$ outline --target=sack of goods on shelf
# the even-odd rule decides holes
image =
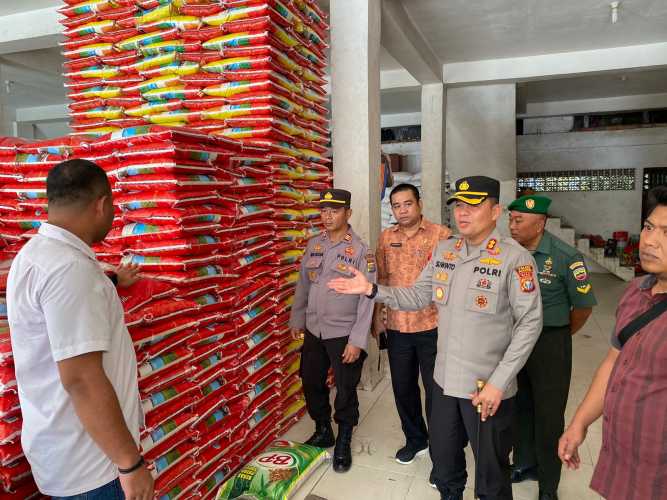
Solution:
[[[100,133],[148,123],[180,127],[185,126],[240,140],[245,144],[266,148],[308,162],[327,164],[326,153],[329,141],[325,71],[328,30],[326,19],[314,0],[91,0],[82,2],[68,0],[60,10],[65,38],[62,47],[65,59],[64,71],[70,104],[71,127],[77,132]]]
[[[305,412],[298,369],[300,343],[289,336],[288,321],[300,260],[307,239],[322,231],[315,201],[320,190],[332,186],[329,168],[307,164],[292,156],[201,130],[146,125],[116,131],[93,138],[78,135],[33,143],[16,140],[0,140],[0,247],[7,270],[11,259],[47,219],[46,178],[49,169],[65,159],[87,158],[106,170],[114,193],[116,216],[107,240],[93,247],[101,264],[110,270],[121,263],[139,265],[142,277],[134,286],[118,290],[126,315],[126,322],[137,353],[139,386],[146,423],[141,436],[141,448],[146,459],[153,464],[157,498],[213,497],[223,481],[295,423]],[[0,311],[0,402],[0,480],[7,491],[36,490],[20,448],[20,413],[13,374],[6,316]],[[0,291],[6,288],[6,274],[0,270]]]

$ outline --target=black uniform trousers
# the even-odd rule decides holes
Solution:
[[[394,396],[403,431],[406,437],[406,444],[416,450],[426,448],[429,440],[427,426],[422,412],[421,393],[419,385],[419,376],[421,372],[424,389],[426,416],[430,415],[433,386],[433,374],[437,351],[437,329],[413,333],[403,333],[393,330],[388,330],[388,355]]]
[[[434,386],[430,427],[430,441],[433,466],[431,477],[442,494],[457,494],[465,489],[467,478],[466,463],[464,449],[470,442],[475,458],[477,495],[484,500],[512,500],[511,472],[509,458],[514,440],[515,397],[504,399],[495,415],[482,422],[479,415],[469,399],[458,398],[444,395],[443,390],[436,382]],[[479,428],[479,444],[477,441]]]
[[[514,466],[524,468],[537,466],[540,490],[544,492],[555,493],[559,485],[562,464],[557,453],[559,439],[564,430],[564,417],[569,391],[572,366],[572,338],[569,326],[564,327],[544,327],[538,340],[526,364],[518,375],[517,414],[517,441],[514,451]]]
[[[359,418],[359,406],[357,394],[357,387],[361,377],[363,364],[367,354],[362,350],[360,357],[353,363],[345,365],[342,361],[342,355],[348,343],[348,336],[331,339],[321,339],[306,330],[302,350],[300,370],[307,409],[310,416],[315,422],[329,422],[331,418],[331,408],[329,398],[329,389],[326,384],[329,367],[333,368],[337,393],[334,402],[335,413],[334,420],[339,425],[357,426]]]

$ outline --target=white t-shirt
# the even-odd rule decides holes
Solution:
[[[102,451],[83,428],[68,394],[62,385],[56,363],[86,353],[103,351],[103,368],[115,390],[128,428],[138,444],[142,414],[139,402],[136,359],[131,339],[125,326],[122,305],[112,282],[103,272],[91,248],[73,234],[54,225],[43,224],[38,233],[18,254],[12,264],[8,279],[7,292],[8,314],[19,396],[23,417],[21,442],[40,492],[50,496],[71,496],[95,489],[118,478],[117,468]]]

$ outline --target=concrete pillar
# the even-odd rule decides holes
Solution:
[[[380,232],[380,188],[379,179],[380,157],[380,38],[381,0],[331,0],[330,8],[331,41],[330,60],[331,68],[333,160],[334,186],[352,191],[352,214],[351,223],[356,233],[374,249]],[[375,341],[371,338],[369,342],[368,357],[364,366],[361,383],[362,388],[372,390],[384,376],[383,362],[378,371],[378,358],[380,354]]]
[[[501,202],[505,208],[515,197],[517,156],[516,149],[516,87],[514,83],[447,88],[446,127],[447,140],[446,151],[446,164],[452,184],[461,177],[473,175],[485,175],[501,180]],[[497,224],[503,235],[508,233],[506,214]]]
[[[334,176],[334,186],[352,191],[353,214],[351,222],[358,234],[374,248],[380,229],[380,191],[379,176],[380,154],[380,71],[379,66],[380,44],[380,22],[381,0],[355,0],[353,8],[348,0],[331,0],[330,8],[331,42],[330,56],[332,100],[332,132]]]
[[[422,183],[424,214],[430,220],[439,224],[443,222],[445,213],[445,132],[446,97],[443,83],[423,84],[421,94],[421,145]]]

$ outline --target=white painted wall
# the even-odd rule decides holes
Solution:
[[[452,183],[463,177],[475,175],[484,175],[498,179],[501,183],[500,203],[506,206],[515,198],[515,186],[517,153],[516,146],[516,85],[512,84],[483,85],[451,88],[447,89],[446,122],[446,168]],[[508,233],[507,213],[497,222],[502,235]]]
[[[587,132],[518,136],[518,172],[571,170],[636,168],[635,191],[547,193],[553,200],[552,213],[562,216],[581,233],[601,234],[604,238],[610,238],[613,231],[624,230],[636,235],[641,229],[641,196],[642,168],[667,167],[667,128],[652,128],[615,131]]]

